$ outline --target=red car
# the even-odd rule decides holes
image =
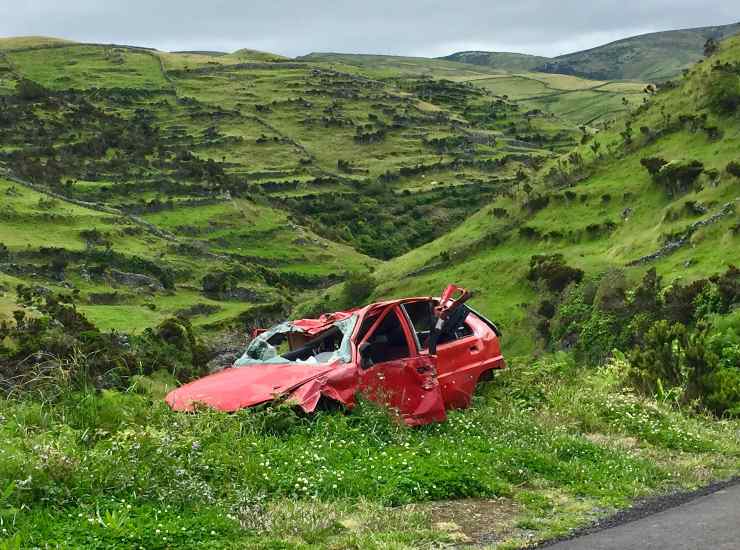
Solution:
[[[259,334],[250,342],[245,353],[232,367],[179,387],[166,395],[166,402],[176,411],[193,411],[199,404],[223,411],[233,411],[280,399],[290,400],[306,412],[313,412],[321,399],[331,400],[352,408],[357,392],[396,409],[408,425],[419,425],[446,420],[446,409],[468,407],[479,379],[505,367],[499,344],[499,330],[493,323],[463,304],[471,295],[465,290],[450,284],[440,298],[426,297],[407,298],[370,304],[364,307],[280,324]]]

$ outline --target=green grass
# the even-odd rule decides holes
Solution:
[[[488,68],[513,73],[527,71],[531,71],[549,60],[549,58],[538,56],[517,53],[503,52],[493,52],[470,51],[466,52],[458,52],[441,58],[441,59],[451,61],[482,66]]]
[[[70,46],[22,51],[11,51],[6,54],[8,58],[24,77],[35,81],[51,89],[86,88],[112,88],[135,87],[143,89],[166,89],[168,85],[161,72],[157,58],[150,54],[122,48],[85,45],[70,45]]]
[[[735,35],[740,31],[740,24],[665,31],[634,36],[585,50],[550,58],[495,52],[458,52],[443,59],[467,62],[481,68],[499,68],[513,72],[524,71],[542,71],[575,75],[590,79],[652,81],[665,80],[679,75],[683,69],[688,67],[702,58],[704,44],[710,36],[718,40]]]
[[[343,71],[345,67],[358,69],[374,78],[384,78],[400,76],[427,76],[439,78],[473,77],[488,74],[495,74],[497,71],[484,67],[476,67],[463,63],[438,59],[383,55],[328,53],[313,53],[297,58],[301,60],[325,64]]]
[[[50,543],[120,548],[142,543],[155,547],[253,547],[357,544],[363,547],[411,547],[450,540],[450,532],[434,526],[424,505],[387,510],[386,506],[453,498],[498,498],[516,503],[518,521],[538,538],[558,534],[589,519],[593,506],[607,511],[655,490],[696,486],[709,476],[724,476],[736,471],[740,449],[735,423],[689,417],[654,402],[638,399],[619,390],[623,364],[590,373],[576,369],[565,355],[524,367],[514,360],[512,371],[486,387],[469,411],[452,412],[446,424],[408,430],[387,417],[385,412],[367,404],[351,414],[321,413],[311,419],[296,417],[290,410],[182,415],[169,411],[152,395],[136,393],[72,394],[46,407],[24,400],[2,400],[4,449],[0,453],[0,470],[6,480],[15,480],[6,499],[11,508],[31,506],[7,525],[6,538],[17,536],[24,545]],[[508,535],[514,544],[520,532],[515,530]]]
[[[474,84],[484,88],[499,96],[505,95],[517,101],[525,110],[539,109],[574,125],[594,125],[609,118],[619,117],[642,101],[644,85],[638,82],[609,82],[585,79],[573,76],[541,73],[523,73],[504,77],[478,78],[469,80]],[[624,105],[623,98],[628,101],[628,105]]]

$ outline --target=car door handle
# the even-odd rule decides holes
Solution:
[[[472,353],[477,353],[481,350],[480,349],[477,345],[472,345],[474,346],[470,346],[469,351]]]

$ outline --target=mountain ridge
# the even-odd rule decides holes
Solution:
[[[679,74],[683,70],[703,57],[703,44],[710,38],[718,40],[740,33],[740,22],[729,24],[651,32],[627,37],[594,47],[550,58],[541,56],[544,61],[540,64],[530,65],[530,61],[540,57],[528,54],[516,54],[522,56],[524,70],[571,75],[597,80],[666,80]],[[514,52],[462,51],[438,58],[494,68]]]

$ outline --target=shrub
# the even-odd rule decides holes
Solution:
[[[601,311],[621,317],[626,316],[628,312],[627,299],[627,280],[624,271],[620,269],[613,269],[606,273],[600,280],[594,299],[594,306]]]
[[[725,169],[727,173],[735,177],[736,177],[740,178],[740,162],[734,161],[732,161],[727,164],[726,169]]]
[[[651,395],[677,389],[681,402],[686,403],[697,401],[712,412],[719,415],[725,414],[740,415],[740,339],[735,327],[727,327],[711,336],[708,327],[701,327],[692,331],[682,324],[662,320],[655,323],[648,332],[644,342],[633,351],[630,357],[632,365],[628,375],[630,382],[641,392]]]
[[[238,281],[233,275],[227,272],[219,271],[206,274],[201,281],[203,293],[208,296],[218,297],[236,288]]]
[[[717,291],[721,302],[719,313],[724,313],[729,311],[731,307],[740,301],[740,269],[733,265],[730,265],[724,274],[715,276],[710,279],[717,287]]]
[[[636,348],[630,355],[631,367],[629,374],[629,379],[634,386],[643,393],[650,395],[656,394],[660,388],[671,388],[683,386],[685,380],[684,373],[685,367],[684,360],[687,343],[687,330],[685,326],[679,323],[671,324],[667,321],[662,320],[655,323],[647,333],[644,344]]]
[[[660,170],[668,162],[664,159],[659,157],[649,157],[641,159],[640,164],[648,171],[651,176],[655,176]]]
[[[532,214],[543,209],[549,204],[549,196],[545,195],[536,195],[531,197],[526,201],[524,202],[523,207],[530,211]]]
[[[672,161],[663,165],[653,177],[654,181],[664,187],[671,196],[687,191],[693,185],[699,176],[704,170],[704,165],[699,161],[694,160],[690,161]]]
[[[531,257],[529,271],[527,275],[528,280],[535,282],[542,282],[550,291],[561,292],[572,282],[580,282],[585,274],[582,270],[566,265],[562,254],[553,254],[551,255],[535,255]]]
[[[740,105],[740,75],[727,71],[720,71],[714,77],[710,79],[707,85],[706,94],[708,104],[711,109],[717,113],[726,115],[735,113]]]
[[[700,294],[708,287],[709,281],[705,279],[701,279],[690,283],[684,286],[679,283],[675,283],[665,290],[663,298],[663,313],[666,319],[672,322],[676,322],[686,324],[690,324],[695,319],[695,301]]]
[[[38,83],[34,81],[24,78],[17,82],[17,93],[20,98],[24,100],[31,101],[43,98],[49,95],[48,90]]]
[[[353,307],[361,304],[361,302],[370,296],[376,287],[377,283],[370,273],[366,272],[354,272],[349,275],[344,285],[342,292],[343,302],[346,307]]]
[[[654,315],[658,313],[660,306],[660,279],[654,266],[646,272],[642,280],[635,290],[633,294],[631,303],[634,313],[643,312]]]

